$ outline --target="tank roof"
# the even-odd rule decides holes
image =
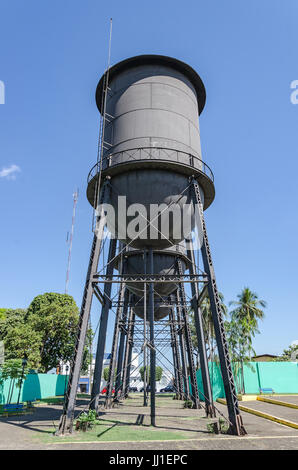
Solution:
[[[138,56],[134,56],[117,63],[109,69],[109,83],[118,74],[132,67],[144,65],[166,65],[178,71],[187,77],[194,87],[197,96],[199,115],[203,110],[206,99],[206,92],[205,87],[200,77],[194,69],[187,64],[177,59],[171,57],[159,55],[140,55]],[[102,111],[102,94],[103,90],[104,74],[97,85],[95,97],[97,106],[100,112]]]

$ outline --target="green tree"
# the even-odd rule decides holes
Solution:
[[[156,382],[160,381],[162,377],[163,370],[162,367],[158,366],[156,366],[155,372],[156,378]],[[140,371],[141,381],[145,382],[144,381],[145,375],[144,370],[145,372],[145,369],[143,365],[139,370]],[[147,367],[146,370],[146,383],[149,384],[150,378],[150,367]]]
[[[44,372],[47,372],[58,365],[60,361],[66,362],[72,358],[74,348],[79,316],[79,310],[73,298],[69,294],[45,293],[34,298],[29,307],[25,317],[27,324],[31,327],[34,332],[39,333],[40,337],[40,365],[39,369]]]
[[[107,368],[104,368],[103,373],[103,377],[105,381],[108,381],[109,377],[109,367],[105,367]],[[114,375],[114,381],[116,380],[117,372],[117,371],[115,368]]]
[[[16,326],[23,324],[24,324],[25,321],[25,317],[27,310],[23,309],[1,309],[0,320],[0,338],[3,340],[7,334],[9,330]]]
[[[40,366],[40,352],[42,345],[42,341],[40,333],[31,328],[31,326],[27,324],[20,324],[9,329],[4,339],[5,353],[5,359],[23,358],[24,354],[26,354],[28,358],[28,364],[31,369],[37,370]]]
[[[0,320],[0,340],[4,341],[5,353],[5,358],[8,359],[23,358],[25,352],[28,358],[28,363],[32,369],[38,368],[40,364],[40,358],[41,338],[39,332],[34,331],[31,326],[26,320],[26,315],[27,311],[23,309],[7,309]]]
[[[209,297],[207,296],[204,300],[201,305],[201,309],[203,324],[204,337],[206,345],[207,356],[208,360],[215,359],[215,342],[214,344],[215,335],[211,309]],[[190,326],[193,346],[197,353],[197,357],[199,357],[198,350],[198,344],[195,324],[194,315],[192,312],[190,315]],[[221,304],[221,309],[224,316],[226,316],[228,311],[227,307],[224,302],[224,297],[222,293],[219,293],[220,300]]]
[[[237,295],[238,301],[231,301],[229,305],[233,305],[236,307],[231,313],[231,315],[234,315],[236,319],[240,321],[244,321],[249,324],[252,331],[255,329],[257,332],[258,320],[263,320],[265,315],[262,309],[266,307],[266,303],[264,300],[260,300],[255,292],[251,291],[248,287],[244,287],[240,294]]]
[[[0,340],[3,340],[5,348],[5,356],[7,359],[20,358],[26,353],[28,358],[28,366],[41,372],[47,372],[58,365],[60,361],[66,362],[71,360],[73,355],[79,318],[79,310],[73,298],[67,294],[49,293],[45,293],[34,298],[27,310],[15,310],[9,309],[0,318]],[[90,335],[92,336],[92,330],[89,329],[84,353],[82,369],[87,371],[90,360],[90,356],[88,347],[91,343],[89,339]]]
[[[264,316],[263,308],[266,308],[266,302],[259,299],[257,294],[253,292],[246,286],[237,297],[239,300],[230,302],[230,305],[235,306],[235,309],[230,312],[230,320],[225,323],[227,337],[231,359],[234,364],[234,372],[235,376],[238,381],[238,388],[241,393],[245,393],[244,386],[244,364],[250,361],[252,356],[255,352],[252,346],[252,340],[255,334],[259,333],[258,324],[259,320],[263,320]]]
[[[1,368],[1,372],[0,385],[4,386],[3,385],[4,381],[10,379],[9,389],[7,399],[6,401],[8,404],[11,403],[12,398],[14,389],[13,387],[20,388],[22,380],[27,375],[28,369],[23,370],[22,359],[9,359],[4,362]]]
[[[0,308],[0,321],[5,319],[6,314],[6,310],[8,310],[4,308]]]
[[[298,344],[293,344],[283,351],[282,355],[275,359],[274,361],[278,362],[280,361],[284,362],[287,361],[291,361],[294,359],[298,359]]]

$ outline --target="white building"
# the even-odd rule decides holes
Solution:
[[[142,362],[143,355],[134,350],[132,354],[132,361],[130,375],[130,387],[137,387],[138,391],[145,385],[141,379],[140,369]],[[165,387],[173,383],[173,376],[171,372],[166,370],[163,370],[162,376],[160,381],[156,382],[156,390],[160,392],[160,389]]]
[[[132,355],[132,359],[130,371],[130,387],[137,387],[139,392],[144,385],[141,379],[140,369],[142,362],[143,355],[136,351],[138,350],[133,350]],[[88,368],[88,374],[80,377],[79,385],[78,390],[79,393],[90,393],[90,388],[89,383],[91,374],[91,384],[92,384],[95,365],[95,354],[93,354],[92,364]],[[166,386],[173,383],[173,376],[170,371],[163,370],[162,379],[158,382],[156,382],[156,387],[157,391]],[[69,360],[65,364],[61,361],[59,365],[59,375],[69,375],[69,371],[70,367]],[[109,367],[111,355],[111,353],[104,353],[103,370],[107,367]],[[102,376],[100,390],[102,390],[106,386],[106,382]]]

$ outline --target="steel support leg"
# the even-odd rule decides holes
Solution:
[[[124,302],[122,319],[120,323],[120,337],[118,354],[117,365],[116,381],[114,398],[114,402],[118,400],[118,395],[123,385],[121,381],[123,374],[123,358],[124,348],[125,336],[127,336],[127,316],[129,296],[129,292],[126,288],[124,296]]]
[[[103,368],[104,354],[107,331],[108,320],[109,312],[111,305],[110,299],[111,295],[112,283],[106,282],[104,286],[104,303],[101,314],[100,321],[98,336],[96,357],[95,362],[95,367],[93,377],[93,384],[92,388],[91,397],[90,409],[98,410],[101,383]],[[113,275],[113,263],[110,261],[115,257],[117,240],[111,238],[109,249],[108,260],[106,272],[106,278]]]
[[[144,373],[144,377],[143,386],[144,387],[143,394],[143,407],[147,407],[147,374],[147,320],[147,285],[145,281],[144,286],[144,300],[143,298],[144,304],[144,334],[143,353]],[[147,268],[147,251],[148,250],[144,249],[144,274],[146,274]]]
[[[196,180],[192,179],[192,197],[196,212],[196,223],[200,234],[202,238],[202,245],[201,249],[203,261],[204,269],[209,279],[208,288],[211,309],[218,351],[226,398],[230,424],[229,433],[237,435],[242,435],[246,434],[239,408],[233,374],[225,332],[223,315],[221,309],[221,304],[217,288],[215,275],[207,233],[204,217],[203,208],[199,186]]]
[[[116,373],[118,373],[117,368],[117,355],[119,336],[119,325],[122,317],[125,292],[126,287],[124,282],[122,281],[118,298],[118,307],[117,307],[115,323],[113,337],[111,355],[110,363],[109,368],[109,373],[107,385],[107,388],[105,404],[105,408],[110,408],[112,403],[112,394],[115,378]]]
[[[155,417],[156,413],[155,406],[155,399],[156,377],[156,354],[154,342],[154,283],[150,281],[149,286],[149,314],[150,336],[150,388],[151,410],[151,425],[155,427]],[[150,274],[154,275],[153,254],[152,247],[149,250],[149,256]]]
[[[72,433],[73,429],[73,422],[75,409],[76,397],[80,374],[83,357],[86,335],[88,329],[89,317],[91,308],[93,293],[93,277],[97,270],[98,263],[103,239],[104,228],[106,223],[103,204],[109,201],[110,193],[110,185],[105,181],[100,194],[100,207],[101,211],[97,221],[97,229],[94,235],[93,240],[86,279],[83,296],[79,320],[77,337],[74,354],[71,364],[67,390],[65,396],[64,405],[57,432],[58,435],[68,432]]]
[[[126,382],[128,366],[129,356],[129,350],[130,344],[132,341],[131,333],[132,327],[133,310],[131,306],[129,308],[128,322],[127,325],[127,331],[125,348],[124,359],[123,370],[122,381],[121,398],[125,398]],[[130,298],[131,300],[131,295]]]
[[[135,314],[133,310],[132,317],[131,328],[129,344],[128,357],[128,362],[126,375],[125,388],[125,393],[124,395],[126,399],[127,397],[129,392],[130,376],[131,364],[132,360],[133,344],[134,331],[135,323]]]
[[[186,351],[184,333],[184,326],[182,321],[181,306],[180,299],[178,296],[178,290],[175,296],[177,309],[178,334],[181,357],[182,372],[184,387],[183,397],[185,401],[190,399],[190,392],[187,367]]]
[[[196,372],[194,361],[193,347],[192,345],[191,334],[189,324],[184,287],[183,283],[179,283],[178,292],[178,299],[182,304],[181,310],[184,323],[184,328],[186,347],[188,359],[190,377],[191,387],[191,396],[193,403],[193,407],[197,409],[202,407],[200,406],[199,399]],[[182,270],[181,266],[181,262],[179,257],[177,261],[179,275],[181,275]]]
[[[195,325],[198,344],[199,355],[203,386],[205,403],[206,407],[206,412],[207,416],[214,417],[216,416],[213,400],[210,379],[208,364],[204,334],[202,315],[200,307],[198,303],[199,295],[199,290],[197,282],[194,280],[191,284],[192,298],[192,306],[194,314]],[[194,253],[192,241],[189,241],[190,245],[190,249],[187,251],[187,255],[191,262],[190,266],[189,271],[192,276],[197,274],[196,270]]]
[[[174,317],[173,308],[172,308],[169,316],[170,324],[171,344],[173,356],[174,373],[175,381],[176,394],[177,394],[179,400],[183,399],[183,389],[181,372],[181,368],[179,355],[178,344],[176,329],[175,321]]]

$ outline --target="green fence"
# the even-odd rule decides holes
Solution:
[[[63,375],[49,374],[28,374],[22,386],[20,396],[20,402],[25,401],[32,401],[38,399],[56,396],[63,395],[67,384],[67,376]],[[0,404],[3,404],[7,402],[11,382],[8,378],[0,387]],[[16,403],[18,399],[19,389],[15,385],[11,402]]]
[[[298,362],[251,362],[244,365],[244,381],[245,393],[250,394],[259,394],[260,388],[272,388],[276,394],[291,394],[298,393]],[[67,376],[52,374],[28,374],[22,386],[20,397],[20,401],[31,401],[38,399],[61,395],[63,396],[67,382]],[[225,397],[221,372],[218,364],[214,363],[209,363],[209,370],[214,399]],[[11,380],[6,380],[0,387],[0,404],[5,404],[7,401]],[[202,379],[200,369],[197,372],[197,378],[200,395],[200,399],[204,401]],[[19,390],[15,386],[11,402],[17,402]]]
[[[272,388],[276,394],[298,394],[298,362],[251,362],[244,365],[244,386],[246,394],[260,394],[260,388]],[[213,399],[222,398],[225,396],[221,372],[218,364],[214,363],[209,363],[209,370],[211,383],[213,391]],[[203,389],[201,371],[197,370],[197,378],[200,395],[200,399],[204,400],[203,393],[202,395]],[[233,369],[238,370],[234,366]],[[235,382],[237,387],[237,379]]]

